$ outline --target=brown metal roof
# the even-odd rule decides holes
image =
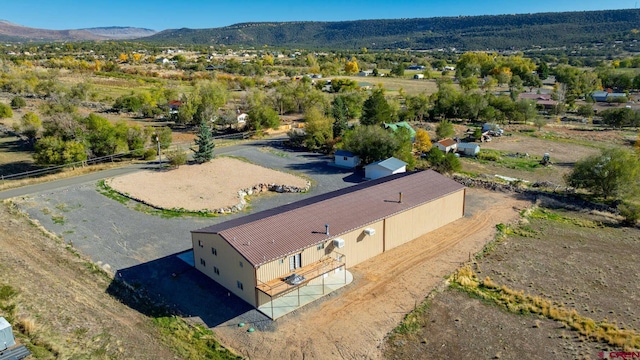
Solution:
[[[255,267],[300,251],[316,244],[329,240],[356,229],[463,189],[462,185],[432,170],[418,172],[398,174],[362,183],[336,191],[312,197],[290,204],[260,212],[194,231],[191,233],[218,233]],[[325,232],[325,224],[329,225],[329,236]],[[397,202],[402,191],[402,203]]]
[[[456,144],[456,141],[450,138],[446,138],[448,139],[444,139],[437,142],[443,146],[448,147],[453,145]]]

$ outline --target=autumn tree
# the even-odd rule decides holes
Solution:
[[[348,74],[354,74],[359,72],[359,67],[357,61],[355,57],[354,56],[351,60],[346,62],[344,67],[344,71]]]
[[[417,129],[416,134],[414,146],[417,153],[420,154],[428,152],[432,148],[432,143],[429,135],[427,131],[423,129]]]

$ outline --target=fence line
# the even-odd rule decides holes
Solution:
[[[9,180],[14,180],[52,173],[68,167],[83,167],[89,165],[93,165],[109,161],[130,155],[134,152],[142,150],[155,149],[156,145],[155,144],[143,148],[121,153],[88,159],[87,160],[49,167],[41,169],[27,171],[20,173],[5,175],[0,175],[0,181]],[[216,136],[211,138],[215,140],[238,139],[247,139],[257,132],[254,131],[240,133]],[[169,148],[176,148],[183,145],[191,145],[194,143],[190,141],[172,143]]]

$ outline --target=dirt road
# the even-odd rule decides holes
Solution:
[[[493,238],[496,223],[506,223],[518,217],[518,210],[526,207],[529,203],[506,195],[474,189],[468,189],[467,216],[416,240],[392,250],[350,269],[354,276],[354,282],[336,293],[277,320],[275,332],[248,333],[228,324],[223,324],[215,329],[222,343],[253,359],[365,359],[381,357],[384,337],[399,324],[403,317],[450,273]]]

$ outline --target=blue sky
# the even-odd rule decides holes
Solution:
[[[417,18],[447,16],[504,14],[636,8],[640,0],[595,1],[591,0],[509,0],[457,0],[442,1],[428,0],[407,0],[403,1],[371,0],[276,1],[262,0],[105,0],[101,1],[81,0],[4,0],[0,12],[0,19],[26,26],[47,29],[72,29],[107,26],[133,26],[159,30],[181,28],[207,28],[220,27],[242,22],[267,21],[331,21],[373,19]]]

